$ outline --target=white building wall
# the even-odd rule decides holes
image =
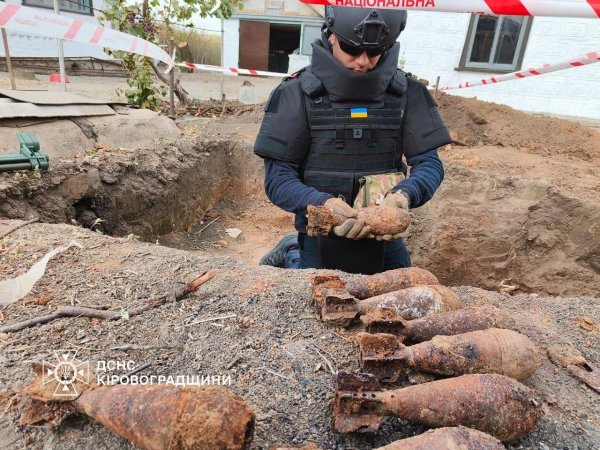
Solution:
[[[12,57],[58,57],[58,49],[56,39],[41,36],[29,35],[25,35],[7,30],[7,37],[9,45],[9,51]],[[65,57],[93,57],[105,59],[111,59],[104,51],[102,47],[67,41],[63,41]],[[60,14],[68,17],[75,18],[87,22],[98,23],[97,15],[97,11],[94,12],[95,16],[61,11]],[[93,0],[93,8],[103,9],[104,5],[104,0]],[[42,12],[48,12],[53,13],[53,10],[44,8],[35,8]],[[4,49],[1,45],[0,52],[0,56],[4,58]],[[15,1],[10,1],[7,3],[21,4],[20,0]]]
[[[600,119],[600,63],[534,77],[478,87],[448,91],[450,93],[508,105],[526,111]],[[432,85],[440,75],[440,85],[452,85],[487,78],[495,74],[482,72],[455,71],[459,64],[467,33],[470,16],[466,14],[438,13],[410,11],[407,28],[400,38],[404,69],[430,81]],[[556,62],[600,50],[600,21],[593,19],[534,17],[522,65],[523,69]]]
[[[232,19],[224,21],[224,33],[223,37],[224,53],[223,67],[239,67],[239,31],[240,21],[236,19]]]

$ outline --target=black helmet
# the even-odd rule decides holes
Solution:
[[[325,6],[325,26],[329,32],[333,33],[346,44],[363,49],[378,47],[390,47],[397,39],[406,26],[407,14],[406,10],[378,9],[347,7],[341,7]]]

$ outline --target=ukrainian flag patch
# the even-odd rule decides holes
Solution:
[[[351,111],[351,118],[368,118],[368,112],[367,108],[351,108],[350,113]]]

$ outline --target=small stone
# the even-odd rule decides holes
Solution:
[[[578,326],[582,329],[589,332],[594,330],[597,326],[597,325],[590,317],[584,316],[576,316],[574,319]]]
[[[111,184],[115,184],[118,180],[113,174],[104,172],[102,174],[101,172],[100,178],[103,183],[111,185]]]
[[[246,316],[239,319],[239,323],[241,327],[247,328],[253,324],[254,324],[255,320],[253,318]]]

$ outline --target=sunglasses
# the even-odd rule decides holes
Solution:
[[[380,55],[386,51],[389,47],[389,45],[374,47],[366,47],[368,48],[359,47],[348,44],[340,39],[338,39],[338,43],[340,47],[343,52],[355,57],[359,56],[366,51],[368,57],[375,57]]]

